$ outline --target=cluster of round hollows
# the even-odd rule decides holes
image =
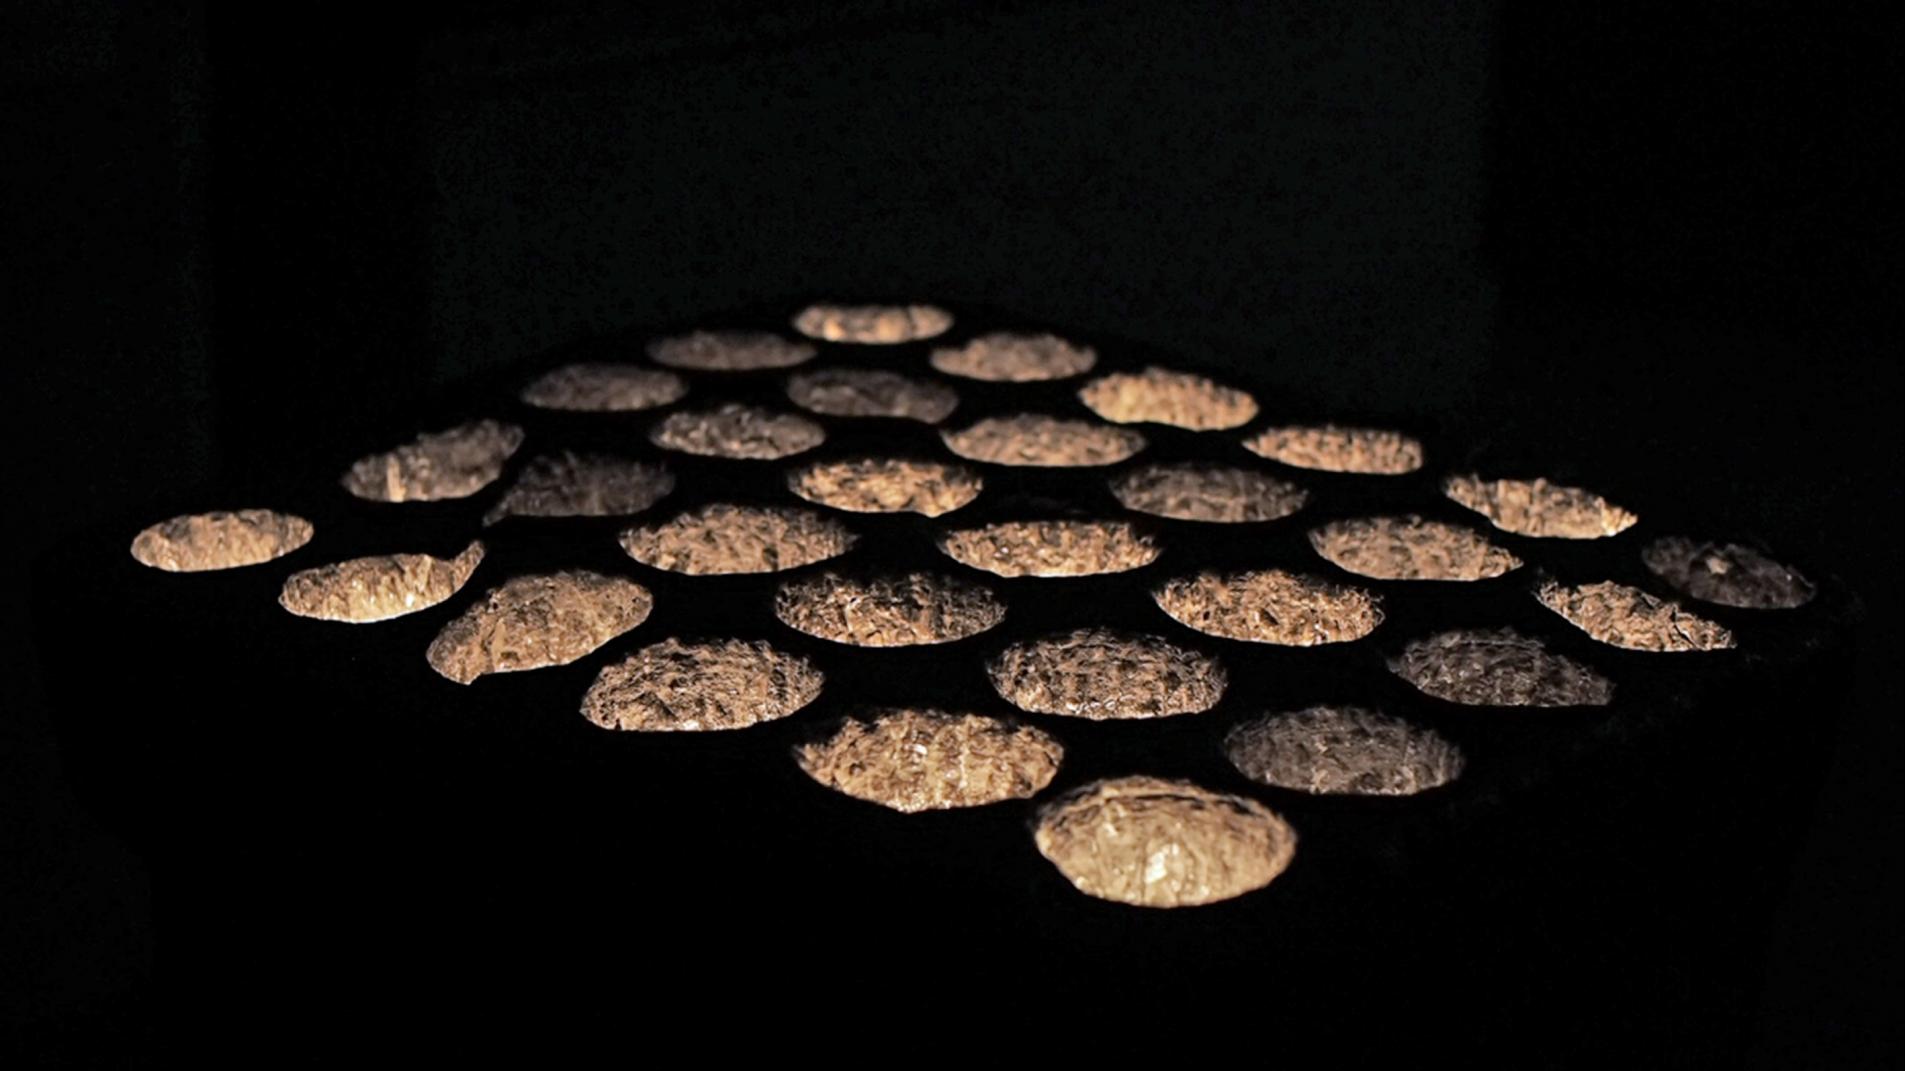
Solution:
[[[537,452],[514,461],[530,433],[514,422],[477,418],[354,461],[339,480],[348,494],[376,503],[441,502],[495,490],[480,523],[548,524],[531,518],[631,518],[616,539],[637,567],[725,587],[709,601],[756,597],[791,637],[662,635],[603,661],[579,708],[594,726],[633,733],[739,731],[825,706],[827,660],[785,650],[796,632],[859,659],[887,658],[871,649],[949,645],[933,672],[981,675],[1011,714],[882,704],[819,720],[791,758],[819,785],[905,814],[1032,799],[1062,779],[1068,720],[1119,721],[1200,715],[1228,727],[1208,739],[1239,777],[1235,792],[1140,773],[1071,786],[1036,810],[1033,846],[1080,892],[1133,905],[1173,907],[1212,903],[1267,886],[1296,858],[1297,832],[1253,791],[1402,798],[1442,789],[1464,775],[1463,749],[1428,724],[1438,703],[1477,707],[1595,707],[1614,701],[1614,678],[1514,627],[1472,627],[1400,637],[1382,663],[1425,698],[1422,721],[1351,702],[1218,716],[1231,678],[1225,662],[1254,650],[1362,644],[1384,625],[1384,585],[1517,583],[1563,623],[1608,646],[1642,652],[1717,652],[1737,647],[1736,633],[1667,594],[1746,612],[1802,607],[1816,592],[1808,579],[1751,546],[1658,536],[1636,555],[1663,593],[1620,582],[1517,578],[1541,540],[1613,540],[1642,519],[1590,490],[1537,479],[1450,473],[1439,484],[1446,498],[1517,541],[1513,549],[1473,525],[1401,511],[1331,519],[1306,527],[1315,560],[1189,567],[1211,525],[1286,525],[1339,480],[1393,481],[1425,467],[1424,444],[1396,429],[1265,421],[1252,393],[1193,373],[1148,364],[1104,369],[1099,348],[1045,333],[954,333],[954,315],[933,305],[815,305],[794,314],[791,331],[708,329],[649,340],[651,363],[569,363],[527,382],[516,400],[532,409],[637,421],[658,455],[642,461],[536,441]],[[365,624],[425,611],[456,598],[480,568],[497,581],[443,623],[423,657],[447,681],[589,660],[664,608],[639,579],[578,568],[516,573],[474,539],[452,558],[406,550],[304,566],[283,579],[282,608],[304,618]],[[323,533],[307,519],[269,509],[176,516],[137,533],[131,555],[154,570],[193,572],[259,565],[300,551]],[[1134,631],[1090,622],[989,642],[1027,584],[1075,597],[1108,577],[1150,571],[1151,627]],[[913,570],[861,567],[864,514],[916,514],[931,531]],[[1043,513],[959,522],[994,480],[1018,469],[1045,470],[1061,501]],[[934,425],[946,457],[911,449],[783,461],[822,447],[832,430],[915,426]],[[1007,407],[944,425],[962,403],[960,380],[995,397],[1076,379],[1071,412]],[[678,470],[691,464],[770,472],[782,501],[729,501],[726,485],[695,486]],[[1184,433],[1221,440],[1231,460],[1173,457],[1153,444]],[[724,386],[773,382],[790,409],[726,396]]]

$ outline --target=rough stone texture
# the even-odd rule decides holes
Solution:
[[[674,413],[660,421],[650,432],[650,441],[660,447],[698,455],[740,459],[774,460],[812,449],[825,440],[825,432],[817,423],[800,416],[775,412],[758,407],[729,403],[712,410]]]
[[[1648,569],[1677,590],[1693,598],[1718,605],[1748,609],[1786,609],[1800,607],[1814,598],[1816,587],[1796,570],[1775,561],[1748,546],[1696,541],[1682,537],[1661,537],[1643,549],[1641,558]]]
[[[652,340],[646,348],[650,358],[662,365],[686,370],[736,372],[783,369],[801,364],[813,358],[818,351],[812,345],[765,332],[745,331],[697,331],[686,334]]]
[[[1458,778],[1465,762],[1459,749],[1433,731],[1369,709],[1345,706],[1317,706],[1294,712],[1265,716],[1236,726],[1225,738],[1225,754],[1243,775],[1263,784],[1315,794],[1383,796],[1410,795],[1446,784]]]
[[[997,693],[1022,711],[1099,720],[1153,718],[1201,712],[1217,704],[1227,686],[1227,674],[1216,658],[1175,645],[1159,637],[1099,629],[1084,629],[1011,645],[988,663],[986,671]]]
[[[853,305],[822,303],[807,307],[794,317],[792,325],[801,334],[824,341],[863,344],[895,344],[928,339],[944,333],[952,326],[953,316],[945,310],[931,305]]]
[[[541,376],[523,389],[521,399],[525,404],[544,409],[584,412],[621,412],[647,410],[677,401],[687,393],[688,386],[683,378],[671,372],[624,364],[580,363],[560,368]]]
[[[1191,629],[1224,638],[1290,646],[1306,646],[1353,641],[1369,634],[1384,619],[1377,597],[1363,590],[1281,570],[1261,570],[1230,573],[1207,573],[1171,579],[1153,593],[1155,601],[1169,616]]]
[[[1247,392],[1223,386],[1205,377],[1153,366],[1138,373],[1117,373],[1093,380],[1078,391],[1079,399],[1102,418],[1119,424],[1147,422],[1160,423],[1193,430],[1219,430],[1240,427],[1254,418],[1259,410],[1256,401]]]
[[[1540,602],[1599,642],[1635,651],[1675,652],[1729,649],[1736,645],[1730,632],[1721,626],[1689,612],[1671,601],[1660,599],[1640,589],[1611,582],[1569,587],[1550,582],[1542,585],[1536,594]]]
[[[1254,800],[1210,791],[1188,782],[1135,775],[1097,782],[1067,794],[1042,809],[1034,837],[1038,849],[1080,891],[1093,897],[1139,906],[1165,908],[1200,905],[1225,900],[1266,886],[1288,867],[1296,849],[1297,833],[1281,817]]]
[[[924,573],[909,574],[863,580],[829,574],[787,582],[776,594],[774,609],[778,618],[789,627],[816,637],[854,646],[885,647],[946,643],[990,630],[1004,618],[1006,607],[988,588],[961,580]]]
[[[483,522],[490,525],[510,516],[555,517],[630,515],[648,509],[674,489],[676,479],[664,466],[597,455],[565,453],[535,457],[520,473],[515,483],[487,513]]]
[[[1136,431],[1077,420],[1067,420],[1033,413],[984,419],[964,429],[941,431],[941,437],[954,454],[970,460],[1013,466],[1082,467],[1114,464],[1132,456],[1145,447],[1145,438]]]
[[[797,405],[812,412],[838,417],[880,417],[909,419],[934,424],[951,414],[958,404],[958,394],[947,385],[883,370],[840,368],[802,372],[791,377],[787,386],[788,397]]]
[[[135,536],[130,545],[131,556],[145,566],[171,572],[198,572],[228,569],[264,563],[284,556],[306,545],[313,538],[314,526],[304,518],[262,508],[177,516],[144,529]]]
[[[639,625],[653,608],[649,592],[631,580],[583,571],[567,571],[551,574],[517,577],[494,589],[440,631],[426,652],[430,665],[448,679],[467,685],[483,674],[526,670],[572,663]]]
[[[1463,705],[1553,707],[1606,705],[1612,701],[1615,684],[1588,667],[1570,658],[1548,652],[1540,641],[1509,629],[1448,631],[1409,643],[1400,657],[1390,660],[1389,669],[1427,695]]]
[[[788,475],[788,488],[805,500],[839,510],[870,513],[911,512],[934,518],[967,505],[979,494],[984,482],[977,472],[962,465],[897,459],[865,458],[809,464]]]
[[[1308,532],[1309,541],[1320,556],[1348,572],[1375,579],[1404,580],[1474,581],[1498,577],[1523,565],[1519,558],[1466,527],[1414,517],[1381,517],[1336,521]]]
[[[358,460],[340,481],[347,491],[360,498],[391,503],[456,499],[471,496],[494,481],[525,438],[522,428],[492,420],[479,420],[439,432],[422,434],[412,443]]]
[[[1424,452],[1421,444],[1413,438],[1389,430],[1322,425],[1270,428],[1246,440],[1243,445],[1258,456],[1294,467],[1333,472],[1381,475],[1400,475],[1416,471],[1423,463]]]
[[[814,780],[844,794],[906,813],[976,806],[1034,796],[1052,781],[1064,754],[1057,739],[1035,728],[991,717],[926,710],[903,709],[877,712],[871,721],[848,719],[826,739],[800,746],[795,753],[799,766]]]
[[[688,643],[673,638],[641,649],[626,660],[603,667],[583,699],[581,711],[588,720],[606,729],[641,731],[713,731],[738,729],[790,716],[819,696],[825,675],[808,660],[782,652],[761,641],[722,640]]]
[[[1275,520],[1298,512],[1308,500],[1307,490],[1255,471],[1193,464],[1147,465],[1112,478],[1109,485],[1114,496],[1128,509],[1178,520],[1223,523],[1245,523]]]
[[[1577,539],[1607,538],[1623,531],[1638,521],[1636,515],[1584,489],[1551,484],[1546,479],[1485,481],[1474,475],[1457,475],[1444,480],[1443,491],[1449,499],[1486,517],[1495,527],[1524,536]]]
[[[946,533],[937,543],[942,551],[963,564],[1004,577],[1075,577],[1130,571],[1153,562],[1161,552],[1155,541],[1126,522],[1109,521],[1044,520],[1002,523]]]
[[[797,568],[844,554],[855,542],[854,534],[837,522],[810,510],[715,503],[687,512],[660,524],[630,528],[621,534],[620,543],[633,559],[655,568],[691,575],[769,573]]]
[[[289,612],[301,616],[348,623],[371,623],[407,615],[438,605],[460,591],[484,557],[485,549],[481,542],[473,542],[453,560],[422,554],[399,554],[352,559],[294,573],[283,583],[278,602]]]
[[[1022,383],[1060,379],[1085,373],[1096,365],[1097,355],[1091,347],[1072,343],[1051,334],[1027,334],[997,332],[975,338],[959,348],[943,347],[935,350],[929,358],[933,367],[943,373],[984,381]]]

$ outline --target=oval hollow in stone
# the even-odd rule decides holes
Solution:
[[[1224,751],[1234,767],[1247,777],[1262,784],[1315,794],[1378,796],[1411,795],[1449,783],[1458,777],[1465,763],[1460,750],[1432,730],[1368,709],[1350,706],[1316,706],[1294,712],[1268,715],[1238,725],[1225,737]]]
[[[824,739],[802,745],[794,753],[800,768],[816,781],[843,794],[905,813],[979,806],[1006,800],[1030,798],[1048,786],[1063,758],[1063,747],[1049,733],[1008,720],[972,714],[954,714],[933,710],[897,709],[872,712],[871,720],[847,719]]]
[[[1077,577],[1123,572],[1143,567],[1156,559],[1161,551],[1155,541],[1128,523],[1112,521],[1043,520],[994,524],[979,528],[952,531],[940,537],[938,544],[942,551],[962,564],[1004,577]]]
[[[899,459],[864,458],[810,464],[789,474],[788,485],[795,494],[807,501],[843,511],[869,513],[911,512],[934,518],[969,504],[981,491],[984,482],[977,472],[962,465]]]
[[[1548,652],[1540,641],[1509,629],[1448,631],[1410,642],[1399,657],[1389,660],[1389,669],[1423,693],[1453,703],[1476,706],[1559,707],[1608,705],[1613,699],[1614,683],[1577,660]]]
[[[946,332],[953,324],[953,316],[944,309],[929,305],[856,305],[821,303],[807,307],[794,317],[792,324],[796,331],[808,337],[831,342],[862,344],[898,344],[931,338]]]
[[[630,528],[621,534],[620,543],[632,558],[654,568],[690,575],[712,575],[769,573],[797,568],[844,554],[857,539],[845,526],[811,510],[714,503],[679,515],[661,524]]]
[[[695,371],[740,372],[785,369],[811,360],[818,352],[811,344],[790,340],[768,332],[748,331],[696,331],[687,334],[656,339],[648,342],[647,353],[656,363],[672,368]]]
[[[143,566],[170,572],[199,572],[238,568],[276,560],[308,544],[315,533],[312,523],[302,517],[265,509],[247,509],[176,516],[143,529],[132,540],[129,553]]]
[[[485,549],[481,542],[473,542],[453,560],[422,554],[398,554],[357,558],[301,571],[288,576],[281,589],[279,603],[284,609],[298,616],[348,623],[373,623],[407,615],[438,605],[460,591],[484,557]]]
[[[1199,632],[1230,639],[1290,646],[1311,646],[1352,641],[1370,634],[1384,617],[1377,597],[1364,590],[1282,570],[1258,570],[1232,573],[1207,572],[1169,580],[1153,593],[1157,605],[1176,621]]]
[[[1611,537],[1631,527],[1638,519],[1636,515],[1584,489],[1553,484],[1542,478],[1530,480],[1509,479],[1486,481],[1474,475],[1457,475],[1444,480],[1443,493],[1453,501],[1486,517],[1497,528],[1527,537],[1590,539]]]
[[[831,574],[789,581],[777,591],[773,611],[785,625],[812,636],[844,644],[868,647],[890,647],[947,643],[981,633],[999,624],[1007,608],[990,589],[958,579],[925,573],[913,573],[862,580]]]
[[[1109,486],[1115,498],[1128,509],[1176,520],[1222,523],[1246,523],[1276,520],[1299,511],[1308,500],[1308,491],[1257,471],[1189,463],[1152,465],[1134,469],[1111,479]]]
[[[780,651],[763,641],[722,640],[689,643],[674,638],[644,648],[622,661],[604,666],[583,699],[582,712],[590,722],[607,729],[637,731],[721,731],[738,729],[786,717],[809,705],[821,692],[825,675],[809,661]]]
[[[1608,582],[1569,587],[1550,582],[1538,588],[1537,597],[1542,604],[1599,642],[1631,650],[1659,652],[1707,651],[1734,648],[1735,640],[1726,628],[1691,613],[1671,601],[1661,599],[1635,587]]]
[[[790,376],[786,394],[798,407],[828,416],[908,419],[934,424],[951,414],[958,404],[958,395],[946,385],[882,370],[839,368],[825,368]]]
[[[730,402],[712,410],[672,413],[651,428],[649,439],[659,447],[696,455],[738,459],[773,460],[800,453],[822,444],[826,434],[818,424],[803,417]]]
[[[1098,720],[1145,719],[1203,712],[1219,703],[1227,684],[1227,674],[1218,659],[1171,643],[1159,637],[1102,629],[1082,629],[1010,645],[987,664],[988,677],[1001,697],[1022,711]]]
[[[1229,899],[1268,885],[1290,866],[1298,837],[1287,821],[1255,800],[1206,790],[1190,782],[1134,775],[1097,782],[1063,795],[1041,810],[1034,837],[1037,848],[1079,891],[1094,897],[1137,906],[1167,908],[1202,905]]]
[[[945,347],[934,350],[930,358],[932,367],[943,373],[982,381],[1020,383],[1061,379],[1087,372],[1096,365],[1096,352],[1091,347],[1075,344],[1050,334],[1028,334],[997,332],[975,338],[959,348]]]
[[[685,396],[688,388],[682,377],[671,372],[626,364],[578,363],[558,368],[534,380],[521,391],[521,399],[526,405],[549,410],[580,412],[625,412],[646,410],[669,404]]]
[[[1308,532],[1309,542],[1320,556],[1348,572],[1375,579],[1392,580],[1473,581],[1495,578],[1522,566],[1520,559],[1467,527],[1413,517],[1378,517],[1335,521]]]
[[[525,438],[521,428],[494,420],[479,420],[438,432],[421,434],[414,442],[357,460],[340,482],[353,496],[368,500],[394,503],[459,499],[473,495],[494,481]]]
[[[426,652],[430,665],[444,677],[467,685],[484,674],[519,671],[573,663],[642,623],[652,610],[652,598],[645,588],[627,579],[578,570],[511,578],[442,628]]]
[[[983,419],[964,429],[941,431],[942,439],[954,454],[970,460],[1010,466],[1081,467],[1108,465],[1125,460],[1144,448],[1146,441],[1137,431],[1078,420],[1066,420],[1035,413]]]
[[[1642,550],[1642,560],[1650,571],[1677,590],[1693,598],[1718,605],[1746,609],[1789,609],[1804,605],[1815,596],[1815,586],[1800,573],[1745,545],[1694,541],[1680,536],[1659,538]]]
[[[1077,391],[1079,399],[1101,418],[1120,424],[1152,422],[1193,430],[1220,430],[1240,427],[1254,418],[1259,410],[1256,401],[1248,393],[1219,384],[1205,377],[1153,366],[1138,373],[1118,373],[1095,379]]]
[[[1401,475],[1417,471],[1423,464],[1424,451],[1420,441],[1394,431],[1327,424],[1270,428],[1246,440],[1243,445],[1258,456],[1297,468],[1344,473],[1378,475]]]
[[[490,525],[510,516],[547,517],[593,517],[630,515],[648,509],[674,489],[675,476],[663,465],[597,455],[582,455],[566,451],[560,454],[535,457],[519,474],[514,484],[486,514],[483,522]]]

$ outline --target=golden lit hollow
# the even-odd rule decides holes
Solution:
[[[786,582],[775,595],[774,612],[784,624],[809,635],[850,646],[889,647],[947,643],[981,633],[1000,623],[1007,608],[988,588],[961,580],[927,573],[911,573],[863,580],[828,574]]]
[[[247,509],[177,516],[140,531],[132,541],[130,551],[135,560],[148,567],[173,572],[198,572],[237,568],[275,560],[305,546],[314,536],[313,524],[301,517],[269,510]]]
[[[1379,475],[1399,475],[1414,472],[1422,466],[1424,454],[1421,442],[1397,432],[1379,429],[1319,425],[1270,428],[1246,440],[1243,445],[1255,455],[1294,467],[1331,472]]]
[[[662,465],[603,456],[566,453],[536,457],[524,467],[511,487],[485,515],[484,524],[492,524],[510,516],[545,517],[585,517],[624,516],[644,511],[674,490],[674,476]]]
[[[1049,334],[1025,334],[998,332],[978,337],[957,348],[945,347],[934,350],[930,358],[931,366],[942,373],[985,381],[1021,383],[1062,379],[1089,371],[1096,363],[1096,353],[1091,347],[1078,345]]]
[[[954,318],[946,310],[930,305],[851,305],[822,303],[810,306],[796,315],[792,322],[794,329],[808,337],[826,341],[862,344],[896,344],[932,338],[950,329]]]
[[[1202,376],[1149,366],[1139,373],[1118,373],[1095,379],[1077,391],[1080,400],[1102,418],[1119,424],[1153,422],[1194,430],[1221,430],[1243,426],[1256,416],[1259,407],[1249,393],[1222,385]]]
[[[1047,786],[1056,774],[1064,753],[1058,740],[1036,728],[992,717],[927,710],[901,709],[875,712],[870,720],[848,719],[824,739],[800,746],[795,753],[800,768],[816,781],[843,794],[906,813],[979,806],[1006,800],[1030,798]]]
[[[1411,795],[1447,784],[1458,777],[1465,762],[1458,748],[1433,731],[1372,710],[1350,706],[1317,706],[1289,713],[1262,716],[1235,727],[1224,739],[1225,754],[1240,773],[1259,783],[1313,794],[1379,796]]]
[[[1156,603],[1173,619],[1194,630],[1225,638],[1290,646],[1309,646],[1352,641],[1370,634],[1384,618],[1377,597],[1363,590],[1281,570],[1262,570],[1227,573],[1206,573],[1169,580],[1153,593]]]
[[[883,370],[839,368],[799,373],[790,378],[787,387],[788,398],[801,408],[824,415],[846,417],[881,417],[917,420],[926,423],[936,423],[951,414],[958,404],[958,395],[947,385]]]
[[[1593,539],[1613,536],[1632,526],[1638,519],[1634,514],[1584,489],[1553,484],[1544,479],[1485,481],[1474,475],[1460,475],[1447,478],[1442,487],[1447,498],[1486,517],[1497,528],[1524,536],[1575,539]]]
[[[466,685],[485,674],[528,670],[572,663],[642,623],[652,608],[652,598],[645,588],[629,580],[585,571],[519,576],[488,592],[482,599],[443,627],[426,651],[429,664],[446,678]]]
[[[1729,630],[1692,613],[1670,601],[1655,597],[1641,589],[1610,582],[1569,587],[1550,582],[1541,585],[1536,596],[1541,603],[1599,642],[1634,651],[1677,652],[1727,649],[1736,646]]]
[[[371,623],[399,617],[438,605],[461,590],[485,555],[482,542],[473,542],[453,560],[421,554],[401,554],[356,558],[294,573],[283,583],[278,601],[284,609],[299,616],[348,623]]]
[[[695,371],[741,372],[783,369],[801,364],[813,358],[818,351],[812,345],[765,332],[747,331],[696,331],[686,334],[652,340],[647,347],[648,354],[656,363],[673,368]]]
[[[683,378],[671,372],[624,364],[579,363],[559,368],[538,378],[523,389],[521,399],[526,404],[543,409],[580,412],[621,412],[647,410],[671,403],[683,397],[689,388]]]
[[[1178,520],[1223,523],[1245,523],[1275,520],[1296,513],[1306,502],[1309,494],[1301,488],[1258,472],[1190,463],[1146,466],[1123,473],[1110,481],[1111,492],[1126,509]]]
[[[1042,809],[1034,836],[1037,848],[1077,889],[1087,895],[1137,906],[1165,908],[1201,905],[1229,899],[1266,886],[1287,869],[1295,853],[1297,834],[1280,816],[1252,799],[1209,791],[1189,782],[1135,775],[1097,782],[1066,794]]]
[[[1122,572],[1142,567],[1155,560],[1161,551],[1154,540],[1126,522],[1046,520],[1000,523],[979,528],[953,531],[942,536],[937,543],[943,552],[963,564],[1004,577],[1076,577]]]
[[[655,425],[650,433],[649,440],[659,447],[696,455],[738,459],[771,460],[790,456],[819,446],[826,434],[817,423],[800,416],[775,412],[758,407],[729,403],[712,410],[673,413]]]
[[[738,729],[790,716],[819,696],[825,675],[808,660],[779,651],[763,641],[723,640],[694,643],[671,639],[641,649],[625,660],[604,666],[583,699],[581,711],[590,722],[607,729],[635,731],[721,731]]]
[[[347,491],[359,498],[393,503],[458,499],[473,495],[494,481],[525,438],[522,428],[492,420],[479,420],[439,432],[421,434],[414,442],[357,460],[340,481]]]
[[[987,664],[987,674],[996,691],[1010,704],[1027,712],[1100,720],[1153,718],[1203,712],[1222,699],[1228,676],[1217,659],[1156,637],[1105,629],[1082,629],[1010,645]]]
[[[651,567],[691,575],[766,573],[789,570],[844,554],[856,542],[853,533],[837,522],[810,510],[715,503],[684,513],[662,523],[631,528],[621,533],[620,542],[630,557]]]
[[[1548,652],[1540,641],[1509,629],[1449,631],[1408,643],[1401,655],[1389,661],[1390,670],[1425,694],[1462,705],[1539,707],[1604,706],[1612,701],[1614,683],[1576,660]]]
[[[814,463],[790,473],[787,484],[794,493],[810,502],[848,512],[879,513],[911,512],[934,518],[967,505],[979,494],[984,482],[976,471],[961,465],[900,459],[865,458]]]
[[[1130,457],[1145,447],[1145,438],[1136,431],[1089,422],[1032,414],[1020,414],[1015,416],[987,418],[963,429],[941,431],[941,437],[954,454],[970,460],[1012,466],[1084,467],[1114,464]]]
[[[1312,530],[1307,536],[1317,554],[1346,571],[1374,579],[1405,580],[1474,581],[1498,577],[1521,566],[1521,559],[1466,527],[1408,516],[1365,518],[1332,522]]]
[[[1796,570],[1781,564],[1748,546],[1695,541],[1681,537],[1662,537],[1642,549],[1642,560],[1650,571],[1677,590],[1693,598],[1718,605],[1748,609],[1786,609],[1800,607],[1814,598],[1815,586]]]

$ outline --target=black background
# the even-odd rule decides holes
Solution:
[[[19,273],[8,401],[20,424],[12,566],[26,571],[74,533],[187,485],[258,478],[311,448],[403,422],[445,386],[543,349],[627,324],[682,321],[732,306],[826,292],[971,300],[1150,342],[1241,371],[1320,408],[1424,419],[1477,438],[1537,439],[1555,455],[1645,464],[1720,530],[1745,532],[1849,580],[1868,608],[1844,709],[1793,711],[1837,727],[1832,748],[1795,777],[1805,836],[1771,860],[1779,895],[1737,929],[1756,975],[1737,1042],[1767,1064],[1875,1062],[1896,1054],[1898,770],[1894,535],[1873,520],[1897,510],[1897,368],[1877,353],[1873,148],[1881,132],[1868,65],[1873,28],[1791,5],[1492,7],[1401,14],[1377,5],[956,5],[918,1],[798,11],[706,4],[632,18],[592,5],[450,7],[367,21],[341,9],[24,4],[5,34],[9,235]],[[155,869],[88,813],[65,786],[44,696],[83,682],[40,680],[24,647],[4,728],[12,814],[7,851],[8,1018],[40,1053],[82,1056],[149,1046],[172,969],[189,974],[194,951],[153,922]]]

